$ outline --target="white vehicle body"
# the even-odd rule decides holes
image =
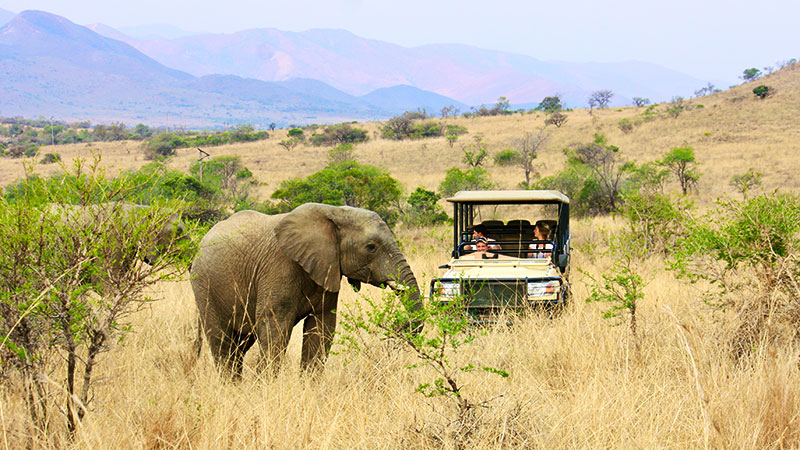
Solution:
[[[446,271],[431,282],[430,295],[438,301],[445,302],[462,299],[467,309],[476,320],[491,320],[491,316],[501,311],[547,305],[564,305],[569,292],[569,199],[558,191],[462,191],[447,200],[454,204],[454,245],[450,261],[441,267]],[[472,234],[477,229],[483,230],[491,246],[485,253],[476,252]],[[545,239],[535,239],[533,223],[546,222],[552,233]],[[549,217],[531,217],[537,215],[530,205],[544,205],[550,212]],[[482,213],[481,208],[488,209],[493,217],[479,222],[475,221]],[[507,217],[498,217],[498,205],[503,205]]]

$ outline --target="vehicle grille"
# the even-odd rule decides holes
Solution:
[[[481,308],[490,307],[496,308],[526,306],[526,300],[527,286],[525,280],[513,281],[464,281],[464,291],[469,301],[469,308]]]

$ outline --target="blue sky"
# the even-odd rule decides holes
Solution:
[[[647,0],[604,0],[518,1],[432,0],[376,1],[356,0],[294,1],[232,0],[211,2],[202,0],[139,0],[125,3],[91,0],[0,0],[0,8],[15,12],[27,9],[38,9],[64,16],[79,24],[103,23],[116,28],[150,24],[168,24],[188,31],[221,33],[267,27],[290,31],[301,31],[313,28],[334,28],[348,30],[360,36],[410,46],[434,43],[458,43],[528,55],[538,59],[578,62],[603,62],[637,60],[655,63],[725,87],[738,82],[737,77],[748,67],[775,66],[776,61],[800,57],[800,34],[796,30],[800,14],[800,1],[688,0],[655,1]]]

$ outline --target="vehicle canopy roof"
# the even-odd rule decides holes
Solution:
[[[459,191],[454,196],[447,198],[447,202],[456,203],[483,204],[569,204],[569,198],[561,192],[553,190],[484,190],[482,191]]]

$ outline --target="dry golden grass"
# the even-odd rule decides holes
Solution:
[[[663,261],[654,256],[641,267],[649,284],[639,307],[641,354],[636,356],[626,324],[615,326],[601,318],[602,305],[583,303],[589,291],[581,272],[573,269],[574,301],[560,318],[525,317],[512,327],[497,327],[463,351],[463,360],[508,370],[509,379],[465,373],[467,397],[492,400],[477,412],[465,445],[475,448],[791,448],[800,447],[800,377],[797,348],[768,348],[735,365],[720,342],[730,327],[727,316],[714,314],[702,301],[703,286],[685,284],[663,269]],[[418,383],[432,380],[431,372],[407,369],[414,356],[374,339],[361,355],[332,354],[323,372],[315,377],[299,374],[299,337],[296,329],[285,366],[274,378],[252,373],[255,355],[248,355],[244,380],[237,385],[221,381],[206,350],[196,362],[192,355],[196,313],[188,281],[158,284],[153,291],[158,300],[135,318],[134,332],[102,361],[94,402],[72,445],[59,436],[26,436],[26,411],[16,393],[0,387],[0,448],[42,447],[69,448],[456,448],[452,406],[439,399],[427,399],[414,392]],[[588,141],[598,129],[628,157],[639,162],[653,159],[684,142],[694,146],[703,171],[697,199],[707,205],[717,197],[734,193],[728,184],[731,175],[753,168],[764,174],[765,189],[798,190],[799,167],[800,64],[762,80],[778,92],[763,102],[753,99],[750,85],[688,103],[705,107],[685,112],[678,118],[647,122],[625,135],[615,125],[621,118],[634,116],[644,108],[598,111],[592,118],[584,111],[570,112],[567,124],[554,132],[553,140],[538,159],[542,174],[553,173],[564,164],[560,149],[569,144]],[[375,139],[356,148],[359,160],[388,168],[410,191],[418,185],[435,189],[447,168],[460,165],[461,153],[442,140],[397,143]],[[267,142],[211,149],[213,154],[239,154],[262,182],[261,194],[268,195],[283,179],[312,173],[324,166],[325,148],[299,147],[289,153],[277,145],[281,132]],[[426,286],[449,253],[450,230],[446,227],[396,230],[421,286]],[[507,147],[512,137],[541,126],[541,113],[481,119],[451,119],[484,136],[493,152]],[[104,164],[115,170],[141,166],[145,162],[133,143],[93,145],[102,155]],[[603,229],[619,226],[613,218],[574,221],[573,234],[576,248],[598,241]],[[597,275],[610,263],[607,259],[575,250],[572,268]],[[522,179],[521,169],[489,167],[494,180],[505,189]],[[0,160],[0,182],[7,183],[22,174],[18,161]],[[57,148],[65,160],[87,153],[91,149],[84,145]],[[184,170],[196,156],[184,149],[171,164]],[[346,286],[339,303],[345,309],[358,297]],[[379,290],[365,287],[364,294],[377,299]],[[378,125],[366,124],[372,134]]]

